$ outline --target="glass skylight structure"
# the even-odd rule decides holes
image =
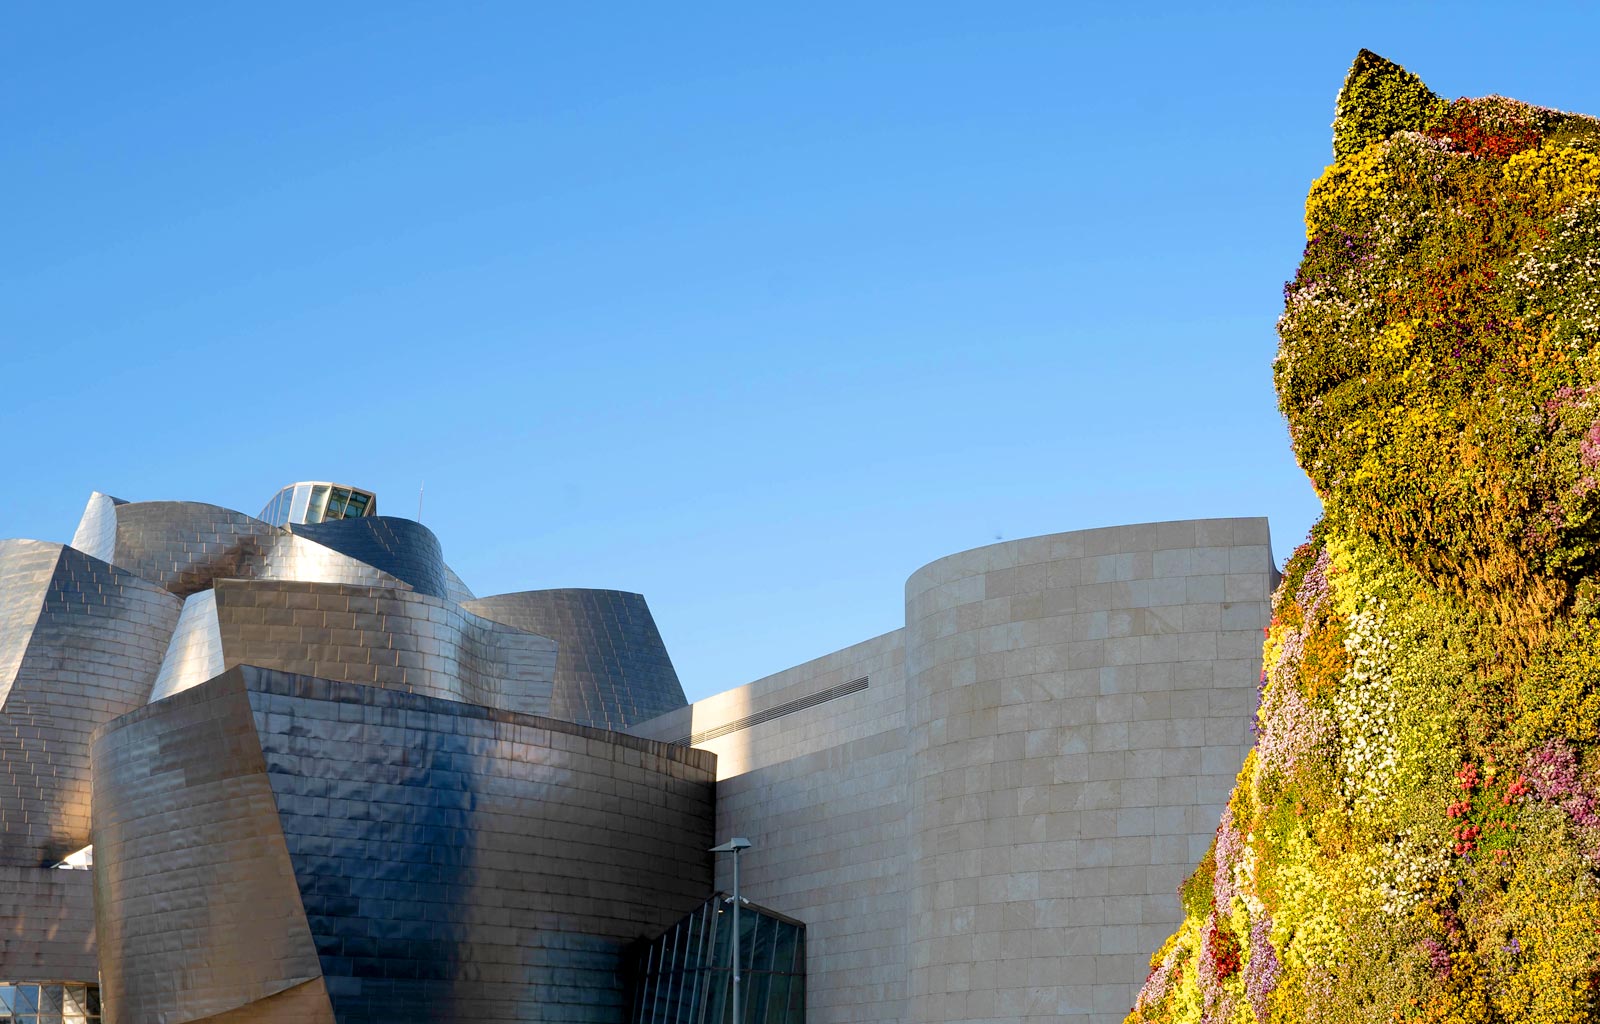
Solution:
[[[376,499],[373,493],[347,486],[326,482],[298,482],[281,489],[266,506],[258,518],[275,526],[309,523],[376,515]]]
[[[731,985],[732,900],[727,894],[718,893],[643,949],[634,961],[630,1024],[732,1024]],[[740,914],[741,989],[744,1024],[803,1024],[805,1017],[805,924],[742,900]]]

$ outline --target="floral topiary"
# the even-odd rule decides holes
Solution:
[[[1362,50],[1339,93],[1332,164],[1309,189],[1305,256],[1286,289],[1274,378],[1295,455],[1323,498],[1324,518],[1286,566],[1265,642],[1256,747],[1246,761],[1211,849],[1183,890],[1184,923],[1157,954],[1130,1020],[1216,1024],[1433,1021],[1547,1024],[1600,1020],[1600,122],[1497,97],[1443,101],[1405,69]]]

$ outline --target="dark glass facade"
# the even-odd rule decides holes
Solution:
[[[732,899],[720,892],[634,955],[630,1024],[734,1024],[731,997]],[[805,1017],[805,926],[797,921],[742,900],[739,918],[743,1024],[803,1024]]]

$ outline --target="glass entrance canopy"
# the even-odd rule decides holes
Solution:
[[[720,892],[642,949],[633,963],[630,1024],[733,1024],[731,1000],[732,897]],[[805,1017],[805,924],[742,900],[740,914],[741,989],[744,1020],[736,1024],[803,1024]]]
[[[275,526],[308,523],[376,515],[376,499],[373,493],[348,486],[327,482],[297,482],[281,489],[266,506],[258,518]]]

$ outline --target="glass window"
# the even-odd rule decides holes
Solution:
[[[307,522],[306,516],[312,489],[310,484],[298,484],[293,486],[291,493],[286,521],[296,523]]]
[[[790,1018],[788,1005],[791,987],[795,979],[786,974],[774,974],[771,979],[771,985],[764,1017],[765,1024],[785,1024],[792,1019],[800,1018]]]
[[[328,499],[330,487],[326,485],[317,485],[312,488],[309,502],[304,522],[317,523],[323,521],[326,503]]]
[[[633,990],[631,1024],[732,1024],[731,902],[725,894],[718,894],[631,957],[630,982]],[[737,1024],[804,1024],[804,926],[747,902],[740,909],[743,1020]]]
[[[784,973],[789,973],[795,970],[796,941],[798,934],[798,929],[792,928],[778,928],[776,937],[773,966],[773,970]]]
[[[85,986],[77,985],[67,985],[65,989],[63,1006],[64,1020],[65,1024],[84,1024],[87,1016],[87,999]]]

